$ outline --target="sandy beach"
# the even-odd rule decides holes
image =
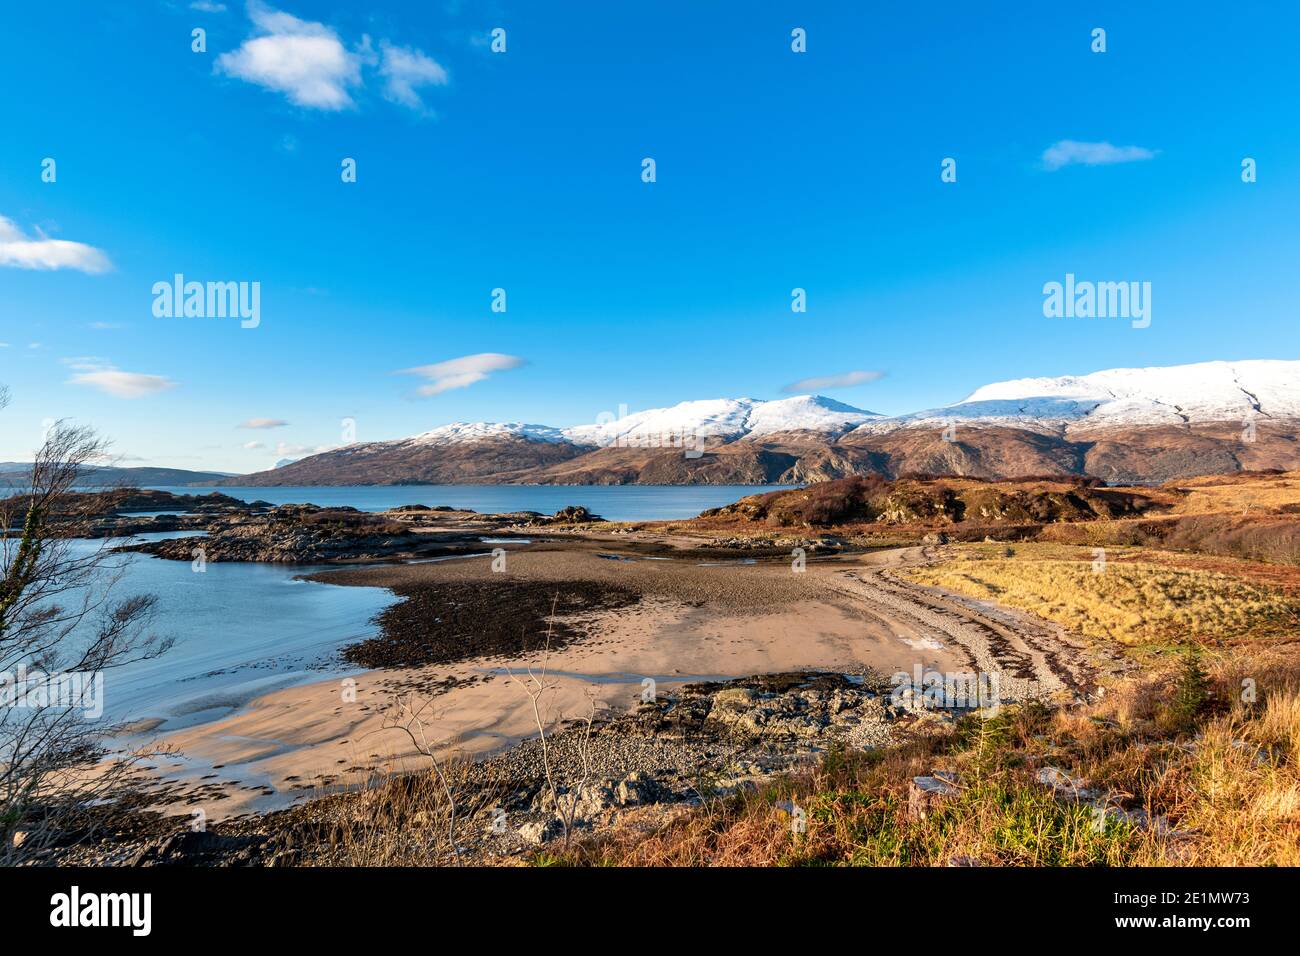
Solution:
[[[920,547],[810,561],[805,571],[795,573],[789,561],[714,561],[687,554],[671,559],[648,559],[633,548],[577,540],[534,544],[509,554],[506,571],[492,572],[489,557],[332,571],[318,577],[342,585],[380,585],[408,594],[430,586],[481,585],[507,601],[523,581],[559,588],[572,581],[633,591],[638,600],[619,609],[557,616],[581,635],[550,652],[547,667],[555,689],[546,695],[543,718],[549,725],[595,713],[623,713],[637,706],[647,677],[662,691],[690,682],[810,669],[851,673],[911,671],[918,665],[946,672],[971,668],[971,650],[908,617],[865,602],[845,586],[850,576],[925,560]],[[172,778],[204,786],[203,809],[210,819],[282,807],[317,787],[357,784],[378,771],[423,766],[406,735],[385,726],[385,716],[400,699],[433,700],[425,713],[425,733],[445,752],[485,754],[536,734],[537,722],[520,679],[543,662],[544,624],[522,619],[518,651],[410,668],[368,670],[351,679],[332,678],[266,695],[230,717],[169,735],[161,742],[185,756],[162,766]],[[509,605],[495,609],[509,619]]]

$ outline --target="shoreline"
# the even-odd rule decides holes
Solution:
[[[572,548],[523,549],[509,554],[508,588],[495,584],[486,560],[345,568],[313,573],[313,579],[345,586],[378,586],[409,595],[385,614],[405,608],[424,587],[481,590],[494,603],[515,590],[521,602],[496,606],[497,615],[509,620],[518,611],[536,627],[541,623],[535,587],[563,589],[574,583],[635,591],[638,599],[591,612],[563,607],[556,616],[575,633],[552,647],[548,662],[552,690],[544,719],[557,725],[593,712],[614,719],[639,707],[645,676],[653,677],[657,693],[673,694],[705,677],[726,680],[754,679],[757,675],[809,671],[860,675],[910,672],[919,665],[945,672],[968,670],[972,658],[962,647],[926,640],[839,589],[845,571],[896,566],[923,558],[918,548],[814,561],[803,574],[792,574],[785,562],[722,565],[690,561],[609,561],[583,541]],[[542,637],[535,644],[441,658],[413,667],[367,669],[349,679],[334,676],[261,695],[227,716],[162,736],[160,743],[184,751],[189,768],[181,779],[206,787],[208,820],[281,809],[321,790],[360,786],[378,774],[416,769],[423,761],[406,740],[385,725],[384,714],[409,695],[432,701],[427,732],[439,751],[480,758],[504,752],[537,735],[536,720],[517,681],[527,665],[538,666]],[[398,636],[409,642],[419,636],[418,616]]]
[[[149,768],[145,802],[164,821],[189,813],[224,828],[271,828],[343,807],[378,781],[400,788],[426,778],[431,759],[469,767],[514,766],[514,814],[529,827],[555,809],[538,806],[538,731],[564,741],[587,719],[599,743],[606,794],[653,781],[663,812],[689,798],[694,775],[742,784],[851,740],[851,749],[886,747],[916,722],[953,721],[958,714],[914,706],[922,674],[998,674],[1003,684],[993,703],[1090,700],[1103,670],[1071,636],[1025,614],[910,582],[902,571],[949,558],[949,534],[914,516],[951,499],[925,491],[887,506],[905,509],[873,526],[860,520],[860,509],[874,507],[851,482],[843,499],[827,498],[828,488],[797,497],[748,499],[684,522],[606,522],[575,506],[549,516],[529,512],[485,514],[411,505],[375,515],[346,508],[287,506],[212,518],[206,548],[215,566],[278,566],[301,582],[383,590],[392,600],[376,613],[379,634],[336,647],[320,677],[244,698],[233,710],[153,736],[166,753]],[[1012,508],[1001,526],[964,528],[950,537],[1019,533],[1022,515]],[[190,545],[155,541],[142,550],[179,563]],[[544,698],[536,710],[528,689],[545,656]],[[804,522],[803,511],[830,503],[837,522]],[[890,674],[905,681],[904,703],[880,689]],[[1021,491],[997,488],[998,500],[1019,507]],[[1076,514],[1082,500],[1065,497],[1049,505]],[[418,713],[418,735],[394,715]],[[631,734],[622,744],[610,737],[612,727]]]

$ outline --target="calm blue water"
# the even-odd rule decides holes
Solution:
[[[386,589],[334,586],[298,580],[315,567],[233,562],[207,562],[205,571],[197,574],[188,563],[132,554],[113,559],[126,564],[126,572],[113,591],[118,598],[138,593],[157,594],[160,606],[151,631],[176,638],[175,647],[157,659],[137,663],[105,673],[105,717],[114,720],[160,719],[162,732],[220,718],[270,690],[346,673],[336,662],[339,648],[374,634],[373,617],[398,599]],[[347,505],[371,512],[406,504],[445,505],[487,513],[524,510],[552,513],[567,505],[582,505],[612,520],[664,520],[682,518],[778,486],[427,486],[163,488],[181,495],[217,491],[247,500],[261,499],[277,503],[309,502],[324,506]],[[137,536],[137,540],[200,536],[202,532],[165,532]]]
[[[161,730],[172,730],[220,717],[271,690],[343,673],[335,658],[338,648],[374,634],[373,617],[398,599],[387,589],[333,586],[294,579],[314,567],[208,561],[204,572],[193,572],[190,562],[165,560],[133,553],[112,557],[114,565],[125,565],[125,573],[111,591],[116,600],[140,593],[155,593],[160,604],[149,632],[176,638],[175,646],[159,657],[107,671],[104,676],[104,713],[109,720],[162,719]],[[137,541],[192,535],[151,534],[137,537]]]
[[[539,486],[517,485],[407,485],[403,486],[221,487],[187,487],[157,486],[162,490],[180,494],[204,494],[215,491],[245,500],[264,500],[275,504],[310,503],[322,506],[350,506],[365,511],[380,511],[407,504],[442,505],[485,513],[529,511],[551,514],[569,505],[580,505],[605,518],[618,521],[673,520],[696,516],[703,510],[728,504],[748,495],[794,487],[787,485],[743,486]]]

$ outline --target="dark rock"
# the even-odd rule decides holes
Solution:
[[[630,774],[617,784],[614,796],[616,804],[623,807],[643,805],[661,802],[671,794],[651,776],[638,770]]]

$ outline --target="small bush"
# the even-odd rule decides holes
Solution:
[[[1195,725],[1198,717],[1205,712],[1210,701],[1209,678],[1201,664],[1200,655],[1194,651],[1186,654],[1175,682],[1171,699],[1157,714],[1157,725],[1168,732],[1183,733],[1190,731]]]

